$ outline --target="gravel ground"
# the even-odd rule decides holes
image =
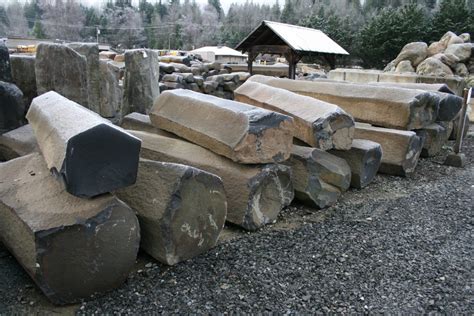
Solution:
[[[135,270],[123,287],[100,298],[83,304],[59,308],[48,303],[13,258],[0,245],[0,313],[48,312],[89,314],[100,313],[140,314],[154,312],[179,313],[249,312],[278,313],[310,312],[363,313],[429,313],[474,314],[474,229],[474,138],[471,133],[464,148],[469,163],[464,170],[441,165],[444,156],[421,160],[415,174],[408,179],[379,175],[367,189],[348,191],[335,207],[319,211],[295,204],[285,210],[277,223],[251,234],[231,228],[227,229],[219,245],[208,253],[171,268],[157,263],[145,254],[140,254]]]

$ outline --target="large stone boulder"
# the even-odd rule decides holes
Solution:
[[[11,72],[10,59],[8,48],[6,46],[3,42],[0,42],[0,81],[9,82],[13,81],[12,80]]]
[[[438,59],[433,57],[429,57],[420,64],[417,68],[417,74],[420,75],[426,75],[437,76],[442,77],[451,76],[454,74],[453,73],[449,66],[448,66],[442,62]]]
[[[87,79],[88,101],[88,105],[89,109],[93,111],[102,115],[101,111],[100,102],[100,81],[101,83],[99,64],[99,48],[97,43],[71,43],[67,46],[73,49],[81,55],[85,56],[87,63]]]
[[[429,46],[427,51],[428,55],[428,57],[444,52],[444,51],[446,48],[446,47],[443,43],[438,41],[439,42],[434,42]]]
[[[404,46],[403,48],[395,60],[395,65],[404,60],[409,60],[414,67],[418,66],[427,56],[428,52],[428,45],[423,42],[413,42]]]
[[[125,52],[125,64],[126,66],[124,82],[124,96],[122,117],[131,112],[137,112],[147,114],[153,105],[154,101],[158,97],[160,92],[159,85],[159,58],[158,53],[148,49],[138,49],[134,50],[130,50]]]
[[[11,55],[10,58],[12,77],[13,81],[19,88],[23,93],[24,98],[24,103],[27,110],[33,98],[37,96],[36,76],[35,69],[35,57],[27,55]]]
[[[415,70],[410,61],[408,60],[402,60],[396,67],[395,72],[398,73],[415,72]]]
[[[458,36],[465,42],[463,43],[470,43],[471,41],[471,37],[469,33],[464,33]]]
[[[467,67],[464,63],[459,63],[454,66],[454,71],[455,75],[462,76],[460,77],[465,77],[469,76],[469,71]]]
[[[40,43],[37,48],[36,62],[35,64],[37,91],[39,95],[52,90],[57,92],[67,98],[83,106],[88,107],[87,59],[82,55],[71,48],[61,44],[45,43]]]
[[[439,53],[431,57],[434,58],[435,58],[439,60],[445,64],[452,68],[458,63],[459,63],[459,58],[452,54]]]
[[[472,52],[472,44],[470,43],[464,43],[462,44],[453,44],[449,46],[448,47],[445,52],[445,54],[452,54],[458,58],[460,62],[468,61],[471,56]]]
[[[11,83],[0,81],[0,134],[19,127],[21,126],[24,119],[25,110],[23,98],[23,94],[19,88],[15,85]]]
[[[458,44],[463,43],[463,40],[454,33],[450,31],[446,32],[440,40],[440,41],[445,48],[446,48],[450,45],[454,44]]]

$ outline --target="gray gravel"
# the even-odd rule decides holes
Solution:
[[[441,165],[442,157],[421,160],[415,174],[410,179],[378,175],[374,183],[365,189],[348,191],[335,207],[319,211],[295,204],[285,210],[278,223],[250,235],[230,228],[220,245],[208,253],[171,268],[158,264],[145,254],[141,254],[135,270],[123,287],[96,300],[65,308],[54,308],[45,300],[11,256],[0,248],[0,313],[51,311],[61,312],[142,314],[148,312],[187,313],[232,312],[266,312],[409,313],[425,313],[474,314],[474,308],[474,232],[473,228],[474,220],[474,140],[471,136],[467,141],[465,149],[469,162],[464,170]]]

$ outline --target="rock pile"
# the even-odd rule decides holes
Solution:
[[[470,35],[465,33],[458,36],[452,32],[447,32],[439,41],[431,43],[429,46],[423,42],[415,42],[405,45],[395,60],[388,64],[384,71],[388,72],[403,73],[415,73],[422,75],[438,76],[443,77],[457,75],[455,76],[467,77],[471,74],[474,74],[474,46],[470,41]]]
[[[160,71],[162,75],[160,87],[161,91],[177,89],[186,89],[216,96],[226,99],[233,100],[234,97],[233,92],[250,77],[250,73],[242,72],[230,73],[225,69],[221,69],[220,63],[203,63],[192,61],[191,66],[175,63],[168,63],[160,62]]]

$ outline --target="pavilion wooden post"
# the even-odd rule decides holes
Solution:
[[[253,75],[253,62],[256,57],[256,55],[253,49],[250,49],[248,53],[248,62],[247,60],[248,66],[248,72],[251,74],[249,75]]]
[[[297,62],[301,59],[300,55],[287,46],[281,45],[254,45],[249,49],[248,54],[248,71],[252,76],[252,65],[253,61],[259,53],[263,53],[278,54],[285,57],[287,59],[289,66],[289,72],[288,77],[291,79],[295,79],[296,75],[296,66]]]

